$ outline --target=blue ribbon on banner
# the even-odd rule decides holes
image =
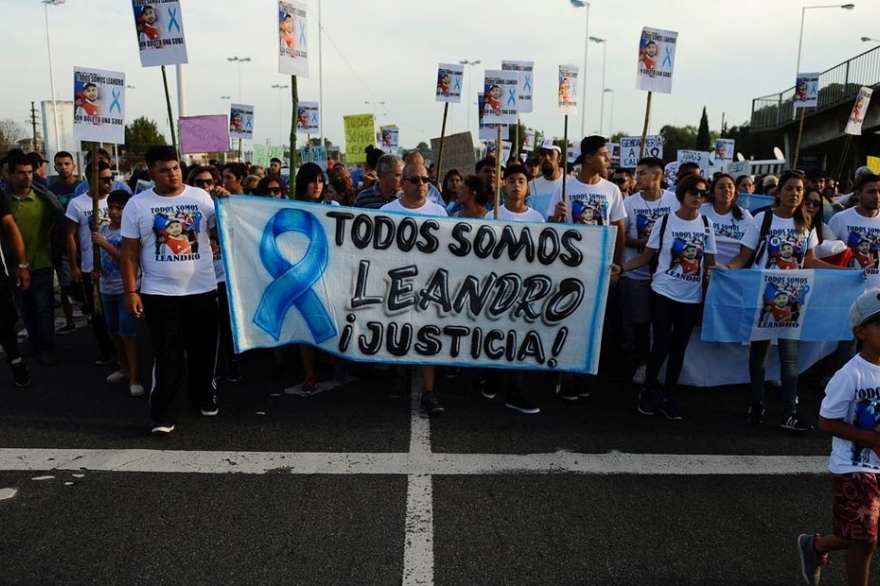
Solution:
[[[121,95],[121,90],[111,90],[112,100],[109,108],[109,112],[112,113],[114,109],[118,110],[120,114],[122,113],[121,106],[119,102]]]
[[[665,55],[663,61],[663,67],[667,67],[672,68],[672,62],[671,47],[667,46],[665,48]]]
[[[317,345],[337,335],[337,330],[321,300],[311,287],[322,277],[329,260],[329,246],[321,224],[311,213],[296,209],[283,209],[276,213],[265,227],[260,245],[260,259],[274,279],[265,289],[253,320],[255,324],[268,333],[277,341],[280,337],[283,321],[292,305],[300,312]],[[292,263],[283,257],[277,246],[277,237],[288,232],[298,232],[308,237],[309,245],[300,262]]]
[[[531,86],[531,75],[527,74],[525,74],[523,87],[524,91],[531,91],[532,87]]]
[[[516,88],[508,88],[508,96],[507,103],[508,107],[512,102],[515,107],[516,103]]]
[[[169,17],[168,32],[171,32],[173,26],[175,27],[179,33],[182,32],[179,22],[177,20],[177,7],[169,7],[168,13]]]

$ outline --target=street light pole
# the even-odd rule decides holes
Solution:
[[[480,64],[482,60],[472,60],[474,61],[467,60],[463,60],[459,62],[461,65],[468,66],[468,92],[471,92],[472,97],[475,97],[475,93],[472,92],[471,77],[473,66]],[[465,100],[467,111],[467,131],[471,131],[471,114],[472,106],[470,102],[470,98]]]
[[[603,98],[605,93],[611,93],[610,117],[609,126],[608,139],[613,135],[613,122],[614,100],[614,90],[610,88],[605,88],[603,92]]]
[[[226,58],[230,62],[237,62],[238,66],[238,100],[241,104],[242,97],[241,74],[241,64],[247,62],[251,61],[251,57],[242,57],[235,56]]]
[[[60,142],[60,134],[57,108],[56,93],[54,81],[54,77],[52,56],[48,18],[48,7],[50,4],[56,6],[64,3],[67,0],[42,0],[44,7],[45,24],[46,32],[48,55],[50,78],[50,85],[53,108],[53,116],[55,135],[55,148],[56,152],[61,151]],[[45,147],[45,141],[44,139],[44,149]]]
[[[278,103],[279,105],[279,132],[280,136],[279,143],[283,148],[283,118],[282,107],[281,94],[279,93]],[[284,90],[289,88],[291,86],[287,85],[273,84],[271,87],[274,89]]]
[[[581,103],[581,137],[583,138],[586,134],[585,130],[586,116],[586,101],[587,73],[589,38],[589,17],[590,3],[582,0],[571,0],[572,5],[576,8],[585,7],[585,32],[583,69],[580,75],[583,77],[582,92],[580,97]]]
[[[852,10],[855,5],[851,3],[847,4],[823,5],[806,6],[802,7],[802,16],[800,26],[797,60],[797,66],[796,75],[800,73],[803,35],[805,15],[805,10],[810,9],[837,8],[848,10]]]
[[[599,133],[602,134],[604,126],[604,108],[605,80],[607,45],[606,39],[593,36],[589,36],[590,41],[602,44],[603,52],[603,60],[601,81],[603,90],[600,103],[600,129]]]

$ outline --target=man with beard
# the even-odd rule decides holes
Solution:
[[[554,143],[552,138],[547,138],[542,143],[538,152],[538,158],[540,162],[541,177],[529,182],[529,205],[546,212],[550,198],[556,189],[561,183],[563,174],[561,166],[562,162],[562,152],[560,147]]]

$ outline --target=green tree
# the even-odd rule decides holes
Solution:
[[[4,155],[11,149],[16,147],[16,143],[27,136],[27,132],[24,126],[11,119],[0,120],[0,156]]]
[[[133,166],[137,163],[143,161],[143,157],[144,153],[149,146],[156,145],[166,145],[168,144],[163,134],[159,132],[157,123],[145,117],[138,117],[130,125],[126,125],[125,130],[125,146],[124,146],[129,164]]]
[[[695,149],[699,151],[707,151],[712,150],[713,144],[712,145],[709,129],[709,123],[706,108],[704,105],[695,141]]]
[[[663,139],[663,145],[664,163],[666,163],[677,160],[677,154],[679,149],[691,150],[695,148],[697,137],[697,128],[691,125],[683,127],[678,127],[670,125],[661,127],[660,134]]]

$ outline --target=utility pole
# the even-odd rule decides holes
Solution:
[[[37,145],[37,123],[38,121],[37,116],[37,112],[35,108],[35,104],[32,100],[31,105],[31,114],[30,119],[32,126],[33,135],[32,150],[34,152],[39,152]]]

